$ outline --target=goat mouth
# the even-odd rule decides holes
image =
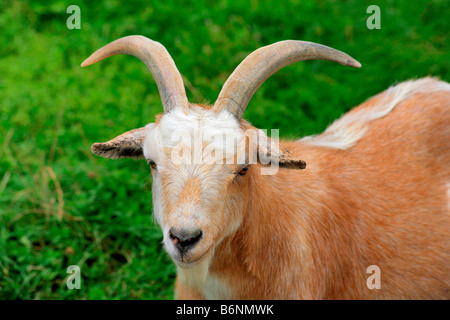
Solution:
[[[193,259],[189,257],[191,255],[179,255],[178,257],[174,257],[175,262],[178,266],[183,267],[190,267],[201,261],[204,258],[210,253],[212,247],[209,247],[208,249],[199,256]]]

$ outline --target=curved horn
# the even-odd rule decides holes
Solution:
[[[96,51],[81,64],[81,68],[95,63],[108,57],[119,54],[127,54],[135,56],[144,62],[152,74],[158,87],[164,109],[166,113],[176,106],[188,107],[188,102],[182,78],[172,58],[164,46],[143,36],[127,36],[110,43],[101,48]]]
[[[252,96],[265,80],[281,68],[299,61],[306,60],[318,59],[334,61],[343,65],[357,68],[361,68],[361,64],[348,55],[344,53],[326,46],[310,42],[290,40],[286,40],[270,45],[261,48],[253,52],[243,60],[226,81],[214,105],[214,109],[218,112],[225,109],[231,112],[240,120]]]

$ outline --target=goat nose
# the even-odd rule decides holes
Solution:
[[[199,229],[179,229],[171,228],[169,231],[169,235],[173,244],[178,250],[184,252],[189,250],[201,239],[202,235],[202,231]]]

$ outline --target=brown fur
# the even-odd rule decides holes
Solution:
[[[450,96],[449,92],[442,91],[429,95],[425,93],[417,94],[403,102],[386,116],[371,122],[365,135],[351,148],[343,150],[314,146],[292,140],[282,143],[294,156],[306,160],[307,166],[305,170],[280,169],[276,176],[261,176],[257,165],[253,165],[246,176],[226,196],[229,200],[235,191],[241,193],[242,197],[239,203],[235,203],[241,222],[237,230],[223,239],[216,249],[208,272],[222,281],[230,288],[234,299],[450,299],[450,238],[449,202],[447,190],[450,179]],[[366,285],[366,268],[371,265],[378,265],[381,271],[381,289],[369,290]],[[177,283],[176,296],[181,299],[202,298],[200,292]],[[381,99],[381,95],[357,107],[352,112],[369,107]]]

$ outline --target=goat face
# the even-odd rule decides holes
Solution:
[[[187,100],[182,78],[166,49],[160,44],[141,36],[129,36],[115,41],[96,51],[81,66],[86,66],[113,55],[124,53],[133,55],[144,61],[154,77],[160,93],[165,113],[157,121],[143,128],[131,130],[105,143],[96,143],[91,148],[95,154],[109,158],[133,157],[138,158],[145,157],[152,167],[154,214],[163,231],[165,248],[179,266],[190,265],[210,257],[218,243],[239,226],[246,202],[251,175],[262,173],[249,168],[250,164],[258,162],[292,169],[305,169],[305,163],[295,158],[286,150],[244,121],[242,116],[253,94],[268,77],[280,68],[297,61],[309,59],[322,59],[334,61],[351,67],[360,67],[359,63],[346,54],[328,47],[308,42],[287,40],[258,49],[247,57],[237,68],[224,85],[214,105],[210,107],[190,104]],[[250,177],[244,174],[250,170]]]
[[[233,232],[240,224],[248,193],[247,172],[252,171],[257,174],[275,174],[279,166],[301,169],[305,167],[305,162],[295,159],[261,131],[251,126],[244,120],[239,120],[226,109],[218,113],[208,107],[196,105],[190,105],[189,109],[175,108],[159,117],[155,123],[149,124],[145,127],[127,132],[108,142],[94,144],[92,148],[94,153],[109,158],[132,157],[144,157],[150,165],[153,178],[153,195],[154,215],[163,231],[165,248],[176,263],[180,265],[192,264],[211,254],[222,239]],[[251,165],[259,163],[255,168],[250,169]]]
[[[247,167],[243,156],[235,162],[236,148],[242,144],[243,134],[239,122],[230,113],[225,112],[218,115],[200,106],[192,106],[188,112],[180,108],[162,116],[157,123],[148,125],[146,129],[146,137],[143,144],[143,154],[152,167],[154,216],[163,230],[165,248],[177,264],[194,263],[213,252],[214,248],[226,234],[231,233],[239,223],[243,205],[243,194],[239,192],[243,187],[245,177],[238,174]],[[229,203],[236,204],[230,208]]]

